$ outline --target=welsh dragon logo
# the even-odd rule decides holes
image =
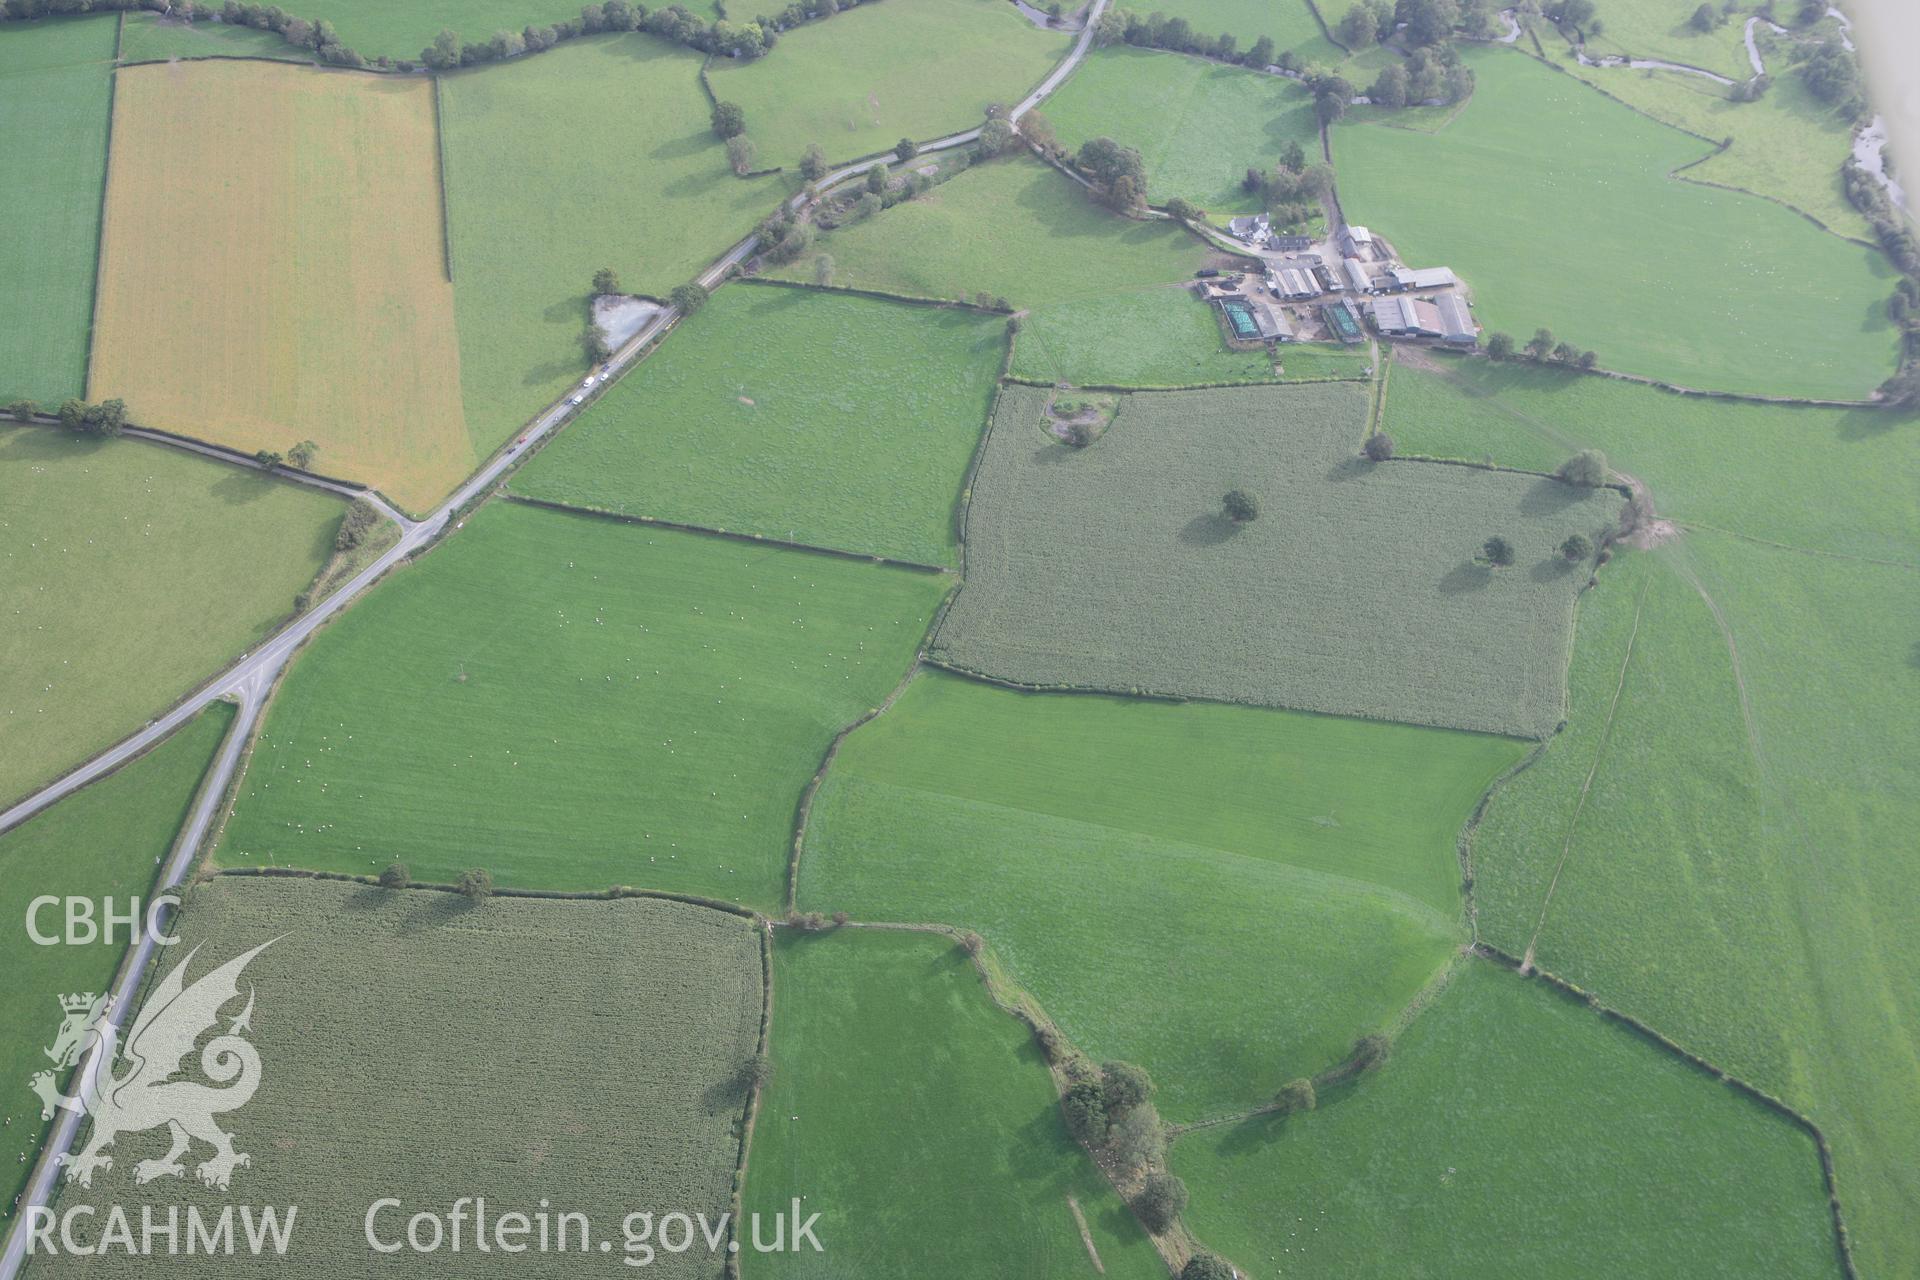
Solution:
[[[121,1046],[111,996],[77,995],[60,997],[64,1020],[52,1046],[44,1050],[56,1068],[35,1073],[30,1084],[42,1101],[42,1120],[51,1119],[57,1109],[82,1113],[93,1121],[88,1140],[79,1154],[59,1156],[69,1181],[91,1187],[94,1171],[112,1169],[113,1157],[107,1152],[119,1135],[166,1126],[173,1145],[163,1158],[139,1160],[133,1167],[136,1183],[186,1174],[184,1162],[195,1140],[214,1149],[194,1170],[200,1182],[225,1191],[235,1169],[251,1162],[214,1118],[247,1104],[258,1088],[262,1072],[258,1051],[244,1036],[250,1029],[255,996],[249,986],[245,1008],[198,1051],[200,1069],[215,1085],[173,1078],[183,1070],[202,1036],[220,1020],[220,1010],[239,995],[240,973],[271,941],[227,962],[188,985],[184,977],[198,947],[167,972],[140,1010]],[[58,1092],[55,1072],[76,1066],[90,1049],[95,1050],[82,1070],[76,1096]]]

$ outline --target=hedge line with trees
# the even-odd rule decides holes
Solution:
[[[497,61],[548,49],[565,40],[596,33],[641,30],[707,54],[746,59],[761,57],[774,46],[781,32],[872,0],[808,0],[747,22],[702,18],[677,3],[655,11],[630,0],[608,0],[583,6],[579,17],[550,24],[531,24],[519,30],[501,29],[483,41],[464,41],[455,31],[444,29],[416,60],[366,56],[343,43],[330,20],[298,17],[275,5],[231,0],[216,5],[205,0],[0,0],[0,21],[86,13],[149,10],[189,22],[205,19],[274,32],[295,48],[307,49],[326,64],[386,71],[445,70]]]

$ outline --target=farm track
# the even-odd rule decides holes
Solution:
[[[487,498],[495,483],[563,426],[576,408],[571,391],[541,413],[437,507],[417,521],[376,500],[403,530],[394,546],[327,597],[155,721],[0,813],[0,833],[11,829],[154,746],[215,700],[235,698],[241,707],[170,857],[157,880],[156,894],[182,883],[215,819],[224,808],[243,746],[250,740],[265,698],[295,653],[316,631],[388,572],[430,548],[441,536],[459,530],[464,509]],[[21,1211],[50,1204],[59,1166],[78,1134],[80,1116],[63,1111],[16,1206]],[[1093,0],[1079,34],[1063,61],[1009,113],[1014,122],[1052,94],[1083,61],[1108,0]],[[596,397],[681,319],[678,308],[664,307],[606,361]],[[157,948],[145,937],[126,959],[114,984],[116,1024],[130,1008]],[[758,235],[749,235],[726,251],[695,280],[706,289],[717,288],[758,246]],[[26,1212],[18,1212],[0,1257],[0,1280],[16,1280],[26,1262]],[[815,189],[822,192],[890,159],[890,154],[850,163],[829,174]],[[239,457],[202,442],[138,431],[141,436],[235,463]],[[967,145],[980,136],[976,127],[921,144],[917,152],[924,155]],[[372,491],[318,477],[288,476],[300,482],[375,501]],[[809,197],[803,190],[784,204],[797,210]],[[91,1053],[75,1067],[81,1073],[93,1068]]]
[[[1634,616],[1619,674],[1592,763],[1584,778],[1573,813],[1569,819],[1561,852],[1543,898],[1539,914],[1521,960],[1521,973],[1532,973],[1535,949],[1561,875],[1569,858],[1581,815],[1594,780],[1609,748],[1618,708],[1627,680],[1647,591],[1647,581],[1643,579],[1636,603]]]

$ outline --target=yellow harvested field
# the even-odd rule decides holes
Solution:
[[[423,510],[454,487],[477,462],[463,416],[452,287],[445,277],[431,83],[247,61],[199,61],[125,68],[118,72],[100,289],[88,395],[125,398],[134,421],[253,451],[314,440],[320,447],[315,469],[375,485],[405,508]]]

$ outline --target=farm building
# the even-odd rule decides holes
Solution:
[[[1397,266],[1390,269],[1390,275],[1397,289],[1401,291],[1451,287],[1457,283],[1454,273],[1447,267],[1415,269]]]
[[[1284,252],[1298,252],[1311,248],[1315,242],[1312,236],[1296,234],[1276,234],[1270,236],[1269,247]]]
[[[1314,297],[1325,291],[1309,264],[1270,266],[1265,276],[1268,288],[1284,298],[1301,299]]]
[[[1376,299],[1368,304],[1370,318],[1376,330],[1384,336],[1439,338],[1451,344],[1474,345],[1477,340],[1477,331],[1466,306],[1457,294],[1449,292],[1430,299],[1395,296]]]
[[[1321,313],[1329,332],[1343,344],[1357,344],[1363,340],[1364,334],[1359,321],[1352,309],[1344,302],[1334,302],[1321,307]]]
[[[1457,293],[1449,291],[1436,296],[1433,301],[1438,314],[1442,332],[1440,336],[1448,343],[1469,346],[1477,345],[1477,330],[1466,305]]]
[[[1374,242],[1374,238],[1367,227],[1358,225],[1346,228],[1347,246],[1352,256],[1363,259],[1371,258]]]
[[[1270,223],[1267,214],[1239,216],[1230,220],[1228,224],[1229,234],[1245,243],[1257,247],[1264,246],[1270,237]]]
[[[1293,330],[1285,316],[1277,310],[1255,300],[1238,297],[1219,298],[1218,303],[1235,340],[1243,342],[1270,341],[1290,341],[1293,337]]]
[[[1369,316],[1375,329],[1384,336],[1440,336],[1440,323],[1438,310],[1433,304],[1420,300],[1401,297],[1386,297],[1368,303]]]
[[[1358,258],[1347,257],[1343,263],[1343,270],[1347,287],[1357,293],[1372,293],[1374,288],[1373,281],[1368,275],[1362,262]]]

